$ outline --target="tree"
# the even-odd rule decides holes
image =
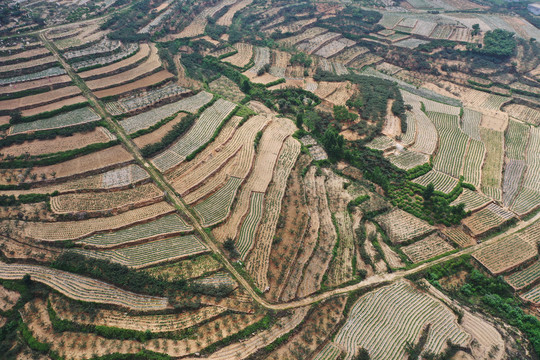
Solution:
[[[370,356],[368,351],[366,349],[362,348],[361,347],[358,351],[358,353],[354,359],[357,360],[370,360]]]
[[[23,283],[27,286],[31,285],[32,283],[31,276],[29,274],[25,274],[23,277]]]
[[[226,249],[229,253],[231,257],[235,258],[239,257],[239,254],[236,248],[234,240],[231,238],[227,238],[223,245],[224,245],[225,251]]]
[[[10,123],[14,124],[19,123],[22,121],[22,114],[20,110],[15,110],[10,113],[11,120],[10,118]]]
[[[329,157],[333,159],[337,159],[341,158],[343,154],[344,138],[343,136],[339,134],[337,130],[333,127],[328,127],[323,136],[322,143],[324,147],[328,153]]]
[[[423,193],[423,196],[425,201],[429,201],[432,197],[435,191],[433,183],[429,183],[425,189]]]
[[[349,112],[345,106],[334,106],[333,109],[334,119],[339,122],[347,122],[356,120],[358,116],[355,114]]]
[[[472,26],[473,32],[472,30],[472,35],[475,36],[480,33],[480,28],[479,24],[473,24]]]

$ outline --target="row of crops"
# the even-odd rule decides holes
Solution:
[[[443,350],[447,341],[464,346],[470,341],[470,335],[463,331],[457,323],[454,313],[440,302],[425,294],[415,290],[413,286],[406,281],[398,281],[393,284],[373,291],[363,296],[354,304],[344,325],[336,335],[334,342],[346,349],[347,353],[345,359],[349,360],[354,358],[358,348],[362,347],[368,350],[371,359],[378,360],[387,360],[402,359],[406,357],[405,342],[415,343],[426,325],[430,323],[430,329],[424,349],[437,354]]]
[[[428,155],[412,151],[405,151],[397,155],[392,155],[388,157],[389,161],[399,168],[405,170],[409,170],[426,163],[430,160]]]
[[[425,187],[432,183],[434,186],[434,190],[445,193],[450,193],[458,184],[458,180],[455,178],[440,172],[436,170],[431,170],[426,174],[414,179],[413,182]]]
[[[122,120],[119,123],[127,133],[131,134],[143,129],[148,128],[156,124],[161,120],[173,115],[180,111],[195,112],[200,108],[212,100],[212,95],[204,90],[195,95],[187,98],[185,98],[180,100],[145,112]]]
[[[73,63],[72,66],[76,71],[80,71],[86,68],[108,65],[116,62],[131,56],[135,54],[139,49],[139,45],[136,43],[130,43],[122,48],[121,50],[112,54],[95,58],[94,57]]]
[[[222,221],[227,217],[238,189],[243,181],[244,179],[230,176],[226,184],[213,194],[203,201],[193,207],[195,211],[202,221],[202,225],[205,227],[213,225]]]
[[[159,88],[153,89],[127,96],[118,100],[105,105],[112,115],[118,115],[122,113],[133,111],[139,109],[148,107],[160,101],[183,94],[188,93],[190,90],[184,88],[173,82]],[[197,98],[194,98],[184,111],[193,112],[197,110]]]
[[[148,221],[157,217],[174,212],[174,208],[166,202],[160,202],[158,203],[125,212],[114,216],[75,221],[43,222],[26,222],[24,226],[24,235],[37,240],[46,241],[76,240],[84,238],[99,232],[104,232],[123,228],[130,225]]]
[[[131,267],[136,268],[146,267],[168,261],[176,260],[209,251],[207,247],[197,236],[190,234],[191,235],[179,236],[165,239],[157,240],[122,248],[110,250],[97,250],[77,249],[72,251],[88,257],[107,260]]]
[[[514,217],[513,213],[493,203],[491,203],[480,211],[476,212],[464,220],[463,223],[474,236],[480,236],[493,229],[501,226]]]
[[[22,280],[25,275],[30,275],[31,279],[44,284],[70,298],[81,301],[115,305],[138,311],[148,311],[163,310],[168,307],[168,300],[165,298],[142,295],[130,292],[100,281],[74,274],[46,267],[34,265],[8,264],[0,263],[0,278],[7,280]]]
[[[122,42],[115,40],[110,40],[106,37],[103,37],[101,41],[91,46],[78,50],[74,50],[63,53],[64,58],[70,60],[82,57],[89,56],[97,56],[101,54],[110,52],[114,51],[118,49],[122,46]]]
[[[236,248],[242,258],[244,258],[253,245],[255,239],[255,235],[260,221],[262,217],[263,209],[264,194],[259,192],[252,192],[249,211],[242,224],[238,235],[238,239],[236,242]]]
[[[170,214],[149,222],[133,226],[128,228],[113,232],[97,234],[85,238],[78,241],[79,244],[88,245],[98,247],[111,247],[124,244],[140,242],[146,239],[192,231],[194,229],[189,225],[177,214]]]
[[[188,156],[205,144],[212,138],[215,132],[223,121],[233,112],[237,105],[224,99],[218,99],[214,104],[206,109],[199,117],[195,123],[185,135],[176,142],[172,144],[169,149],[157,156],[152,160],[158,169],[162,171],[168,170],[177,165]]]
[[[374,220],[379,224],[388,235],[393,243],[397,244],[405,242],[424,236],[430,232],[434,231],[434,227],[430,225],[426,222],[398,208],[396,208],[391,211],[378,216]]]
[[[486,147],[486,155],[482,171],[481,186],[482,184],[482,191],[487,195],[498,201],[502,201],[502,175],[503,167],[504,145],[504,134],[501,132],[481,127],[480,132],[483,142]]]
[[[60,128],[78,125],[85,123],[98,121],[101,118],[89,107],[82,108],[66,112],[47,118],[30,122],[26,122],[15,124],[10,128],[10,134],[14,134],[26,132]]]
[[[538,207],[540,196],[540,155],[538,151],[540,147],[540,129],[532,126],[530,129],[529,142],[525,153],[526,165],[527,167],[524,174],[521,188],[512,205],[511,209],[520,215],[526,214]]]
[[[52,77],[66,74],[66,72],[63,68],[59,67],[51,67],[44,70],[39,71],[27,74],[10,77],[0,79],[0,85],[7,85],[16,84],[16,83],[29,81]]]
[[[483,195],[478,192],[474,191],[464,188],[460,196],[450,204],[453,206],[463,203],[465,206],[465,211],[473,211],[484,206],[490,202],[491,202],[491,199]]]
[[[135,184],[141,181],[149,178],[149,174],[141,167],[137,165],[130,165],[116,169],[111,170],[102,174],[100,178],[100,188],[108,189],[126,186],[130,185]]]
[[[519,234],[515,234],[508,236],[502,240],[476,251],[472,256],[484,266],[491,274],[496,275],[512,270],[521,264],[536,257],[538,252],[537,249],[527,242],[522,239]]]
[[[428,111],[427,115],[433,122],[438,130],[440,142],[439,147],[434,163],[434,168],[439,171],[458,178],[461,174],[465,152],[467,148],[468,138],[466,134],[462,132],[459,126],[459,117],[454,115],[450,115],[442,113]]]
[[[409,258],[413,263],[424,261],[453,250],[453,247],[445,241],[437,234],[433,234],[410,245],[400,248]]]

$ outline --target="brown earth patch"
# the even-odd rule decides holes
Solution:
[[[181,113],[174,118],[174,119],[152,132],[136,138],[133,140],[136,145],[141,148],[147,145],[152,144],[158,142],[170,131],[171,131],[174,126],[179,123],[186,115],[185,113]]]
[[[165,80],[173,77],[173,75],[165,70],[163,70],[143,78],[129,83],[127,84],[109,88],[104,90],[100,90],[95,92],[96,97],[101,98],[111,96],[118,95],[132,91],[138,89],[145,88],[152,85],[159,83]]]

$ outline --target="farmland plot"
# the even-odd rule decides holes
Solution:
[[[190,92],[191,91],[174,83],[171,83],[159,88],[143,91],[122,98],[116,101],[106,103],[105,106],[110,113],[114,115],[118,115],[122,113],[143,109],[155,105],[155,104]],[[191,108],[184,111],[192,112],[196,111],[196,108]]]
[[[267,273],[268,269],[270,251],[280,212],[282,199],[285,192],[285,188],[291,170],[295,163],[297,158],[300,153],[300,143],[293,138],[289,137],[285,142],[280,152],[274,172],[273,177],[273,182],[266,193],[264,207],[263,217],[260,223],[257,234],[257,241],[252,251],[248,256],[246,263],[247,270],[253,277],[257,286],[261,289],[265,289],[268,285]]]
[[[200,203],[192,207],[202,221],[202,226],[207,227],[219,223],[228,217],[232,203],[240,186],[244,179],[233,177],[231,176],[225,185],[220,189]]]
[[[404,253],[409,257],[413,263],[421,262],[453,250],[454,248],[440,237],[438,234],[433,234],[410,245],[401,248]]]
[[[56,76],[51,78],[44,78],[35,80],[27,81],[20,83],[15,83],[0,87],[0,95],[8,94],[12,94],[25,91],[32,90],[42,90],[49,91],[52,87],[56,87],[56,88],[68,85],[71,81],[68,75],[64,75],[60,76]]]
[[[251,196],[250,207],[249,211],[241,226],[236,244],[237,251],[244,259],[253,244],[255,235],[263,213],[263,203],[264,195],[263,193],[253,192]]]
[[[224,98],[233,102],[239,103],[245,98],[245,94],[241,90],[237,84],[225,76],[222,76],[210,83],[209,86],[210,90],[224,97]]]
[[[22,280],[26,274],[30,275],[33,280],[44,284],[70,298],[81,301],[115,305],[138,311],[148,311],[163,310],[169,307],[168,300],[162,297],[155,297],[137,294],[119,288],[103,282],[86,277],[63,271],[41,266],[31,265],[10,264],[0,263],[0,278],[8,280]]]
[[[341,348],[340,348],[330,341],[313,359],[314,360],[337,360],[341,354],[342,352]]]
[[[242,127],[236,129],[240,119],[233,117],[231,126],[227,125],[216,139],[192,161],[182,164],[168,175],[174,189],[182,195],[187,203],[194,203],[217,190],[223,184],[227,181],[230,176],[243,179],[247,177],[251,169],[255,153],[255,149],[253,145],[257,132],[262,130],[267,123],[268,119],[261,116],[251,117]]]
[[[441,230],[442,236],[459,247],[462,248],[470,246],[476,243],[471,236],[467,234],[459,227],[454,227],[452,228],[445,228]]]
[[[237,0],[222,0],[214,6],[205,8],[198,14],[188,26],[183,29],[180,33],[172,35],[172,39],[187,38],[193,37],[204,34],[205,29],[208,22],[207,18],[211,17],[223,8],[230,5],[234,4]]]
[[[33,59],[46,56],[50,54],[48,49],[44,47],[39,47],[28,50],[5,56],[0,56],[0,66],[14,61],[18,62],[22,62],[28,59]]]
[[[405,151],[396,155],[391,155],[387,158],[393,164],[399,168],[405,170],[409,170],[417,166],[427,163],[429,160],[429,156],[424,154],[411,151]]]
[[[100,118],[92,109],[88,107],[74,110],[56,115],[49,118],[34,121],[15,124],[10,128],[10,134],[15,134],[25,132],[35,131],[60,128],[78,125],[85,123],[98,121]]]
[[[118,49],[122,46],[122,42],[115,40],[109,40],[106,36],[97,43],[89,47],[84,48],[79,50],[75,50],[69,51],[63,53],[63,57],[68,60],[72,60],[77,58],[89,56],[98,56],[105,53],[109,53],[114,51]]]
[[[534,305],[538,305],[540,302],[540,285],[537,285],[530,290],[524,293],[520,296],[524,301],[533,303]]]
[[[175,9],[172,7],[160,14],[151,21],[137,32],[139,34],[147,34],[153,30],[157,27],[168,17],[172,14]]]
[[[463,203],[465,206],[465,211],[474,211],[486,205],[492,201],[491,199],[475,191],[470,190],[466,188],[464,188],[460,196],[449,205],[454,206]]]
[[[520,239],[519,234],[513,234],[495,243],[485,247],[473,253],[472,256],[486,268],[491,274],[496,275],[507,272],[517,267],[521,264],[536,257],[538,253],[537,249],[532,246],[524,240]]]
[[[506,207],[510,207],[513,203],[515,198],[518,193],[522,179],[524,173],[526,168],[526,162],[522,160],[518,160],[508,159],[505,163],[504,173],[503,190],[503,202]]]
[[[166,70],[160,70],[162,71],[153,72],[151,75],[145,76],[140,79],[116,86],[111,87],[101,90],[93,92],[96,97],[101,98],[112,96],[115,96],[146,88],[157,85],[162,83],[166,80],[173,78],[173,74],[170,73]]]
[[[508,113],[510,117],[512,117],[521,121],[529,123],[536,126],[540,125],[540,111],[523,105],[515,104],[510,104],[504,108],[504,111]]]
[[[129,189],[112,192],[86,193],[74,193],[55,196],[51,198],[51,210],[56,214],[83,212],[100,212],[108,210],[123,210],[154,202],[160,201],[164,195],[152,182]]]
[[[114,230],[145,222],[160,216],[174,212],[174,208],[166,202],[162,202],[125,212],[119,215],[107,217],[76,221],[54,222],[41,223],[37,222],[27,222],[23,230],[23,234],[29,238],[44,241],[78,240],[92,235],[101,232]]]
[[[103,77],[107,74],[117,72],[124,68],[128,68],[143,60],[148,58],[150,56],[152,48],[147,44],[144,43],[137,47],[137,52],[132,56],[128,57],[124,59],[120,58],[121,61],[113,61],[112,64],[81,72],[79,74],[80,78],[86,79],[99,77]],[[103,61],[105,65],[106,61],[113,59],[117,54],[102,58],[95,59],[92,61]],[[90,61],[84,61],[73,64],[76,66],[79,64],[79,68],[83,68],[85,64]]]
[[[165,105],[131,117],[121,120],[119,123],[129,135],[140,130],[148,128],[156,124],[161,120],[173,115],[180,111],[186,111],[194,114],[198,109],[206,104],[212,99],[212,95],[204,90],[195,95],[172,103]]]
[[[238,0],[237,2],[233,4],[223,16],[218,19],[216,23],[217,25],[226,26],[230,26],[234,17],[236,13],[252,3],[253,0]]]
[[[253,45],[246,43],[237,43],[232,46],[239,52],[223,60],[225,62],[227,62],[235,66],[242,68],[246,66],[249,63],[253,56]]]
[[[434,163],[434,168],[439,171],[458,178],[461,174],[463,166],[463,160],[467,148],[468,136],[462,132],[459,126],[459,117],[445,114],[427,111],[427,115],[433,122],[438,131],[440,140],[439,147]]]
[[[358,46],[354,46],[346,49],[340,53],[333,56],[333,60],[340,63],[344,64],[345,66],[349,66],[350,64],[351,63],[362,55],[370,51],[367,48]]]
[[[323,46],[313,54],[326,58],[329,58],[339,53],[345,49],[345,48],[350,47],[356,44],[356,42],[352,40],[345,38],[340,38],[329,43]]]
[[[265,47],[255,47],[254,64],[254,66],[249,69],[248,72],[255,74],[257,74],[259,70],[261,70],[265,65],[270,64],[270,52],[269,48]]]
[[[418,107],[413,108],[413,113],[417,123],[417,129],[416,140],[414,144],[410,149],[428,155],[432,155],[437,147],[438,139],[438,134],[436,129],[432,121]]]
[[[132,243],[136,243],[155,238],[169,235],[169,236],[191,231],[194,229],[191,226],[186,224],[182,218],[176,214],[171,214],[149,222],[137,225],[117,231],[92,235],[92,236],[81,239],[77,243],[93,247],[105,248]]]
[[[7,85],[36,80],[63,75],[67,73],[63,68],[59,67],[50,67],[50,68],[40,71],[28,74],[15,76],[11,77],[3,78],[0,79],[0,86]]]
[[[486,152],[485,148],[484,143],[478,140],[470,138],[469,141],[467,151],[464,160],[463,167],[463,171],[464,181],[473,185],[478,188],[480,187],[482,174],[482,168]]]
[[[435,190],[442,192],[446,194],[450,193],[458,184],[458,179],[455,178],[440,172],[436,170],[431,170],[426,174],[414,179],[413,182],[425,187],[432,183],[433,183]]]
[[[393,148],[396,144],[394,140],[394,139],[391,138],[386,136],[378,136],[369,143],[366,146],[373,149],[383,151]]]
[[[293,36],[283,39],[282,39],[277,42],[281,43],[286,46],[290,46],[295,45],[301,42],[311,39],[328,31],[328,30],[323,28],[317,27],[307,28],[303,33]]]
[[[142,77],[146,74],[150,74],[162,67],[162,65],[157,50],[156,46],[151,46],[151,52],[147,59],[139,65],[134,68],[130,69],[114,75],[99,79],[86,81],[87,86],[93,91],[104,89],[134,81]],[[126,59],[130,60],[131,58]]]
[[[525,214],[538,207],[540,196],[540,183],[539,179],[540,169],[540,154],[538,150],[540,147],[540,129],[532,126],[530,129],[529,141],[525,155],[527,168],[523,177],[523,180],[521,188],[512,206],[512,210],[521,215]]]
[[[0,101],[0,110],[12,110],[34,108],[44,104],[44,108],[39,112],[49,111],[56,109],[55,105],[61,100],[69,98],[73,98],[77,95],[82,94],[79,88],[75,86],[68,86],[50,91],[41,94],[31,95],[25,97],[5,100]],[[83,97],[82,100],[77,101],[77,104],[86,100]],[[23,116],[28,116],[28,115],[23,112]]]
[[[464,133],[468,135],[471,138],[475,140],[481,141],[480,131],[479,130],[482,118],[482,113],[473,110],[465,107],[463,113],[461,127]]]
[[[407,128],[406,132],[402,136],[401,143],[405,146],[410,146],[414,144],[416,140],[417,134],[417,122],[416,117],[413,112],[407,112],[406,115],[407,124]]]
[[[440,353],[445,349],[447,340],[455,344],[467,345],[470,340],[470,336],[460,328],[452,311],[445,306],[439,301],[415,289],[412,284],[407,281],[403,280],[368,293],[360,298],[353,306],[347,320],[335,337],[335,342],[347,350],[346,360],[353,359],[359,346],[367,349],[372,359],[388,360],[401,359],[406,356],[404,343],[416,341],[427,324],[431,325],[424,350]]]
[[[151,314],[135,315],[127,313],[123,311],[104,309],[98,309],[92,318],[82,315],[83,309],[72,303],[65,303],[64,299],[56,295],[50,295],[49,300],[53,309],[59,318],[80,324],[89,325],[114,327],[124,329],[139,331],[149,331],[157,333],[162,332],[177,331],[191,327],[213,318],[227,310],[225,307],[209,306],[194,310],[185,310],[179,313],[167,314]]]
[[[294,133],[294,124],[289,120],[280,118],[276,118],[266,129],[262,137],[258,146],[258,154],[255,160],[246,183],[243,187],[238,197],[233,211],[231,216],[223,226],[216,229],[214,233],[220,241],[224,241],[229,237],[235,239],[242,220],[247,221],[244,217],[248,211],[248,206],[251,208],[250,213],[255,217],[252,221],[261,217],[252,212],[263,204],[259,204],[254,210],[253,205],[255,193],[265,193],[267,190],[273,175],[271,170],[274,169],[278,160],[280,151],[286,138]],[[253,244],[254,234],[249,233],[249,236],[243,237],[239,236],[238,241],[243,243],[242,247],[245,248],[245,253],[239,252],[243,255],[249,251]],[[255,223],[250,225],[250,229],[257,226]],[[243,176],[247,176],[247,171],[244,172]]]
[[[202,113],[199,118],[186,134],[180,139],[172,145],[169,149],[152,159],[153,162],[159,170],[166,171],[174,167],[183,161],[188,156],[211,139],[215,131],[226,117],[236,108],[236,104],[230,102],[222,99],[219,99]]]
[[[537,260],[531,265],[524,269],[515,272],[510,275],[504,277],[508,284],[511,286],[517,291],[537,282],[540,278],[540,261]]]
[[[482,177],[481,181],[482,187],[482,191],[487,195],[498,201],[502,201],[502,189],[501,191],[502,181],[503,160],[504,154],[504,133],[489,129],[481,128],[480,131],[483,143],[486,147],[486,156],[482,171]]]
[[[314,53],[326,44],[335,40],[341,37],[341,34],[332,32],[326,32],[328,33],[321,34],[298,45],[297,44],[297,48],[301,50],[310,54]]]
[[[27,73],[33,73],[32,69],[35,68],[52,67],[56,64],[56,60],[54,56],[47,56],[38,59],[30,60],[25,62],[21,62],[8,65],[3,65],[0,69],[0,77],[11,77],[14,72],[17,75]]]
[[[141,268],[156,265],[163,262],[177,260],[208,251],[208,249],[198,237],[194,235],[186,235],[165,239],[152,241],[127,247],[109,250],[90,250],[82,249],[70,250],[76,253],[93,258],[107,260],[134,268]]]
[[[493,229],[498,228],[514,218],[514,214],[504,209],[493,203],[491,203],[486,207],[463,220],[463,224],[473,236],[478,237]]]
[[[378,216],[374,219],[383,229],[388,235],[391,241],[396,244],[407,242],[426,235],[434,231],[434,227],[430,225],[426,222],[400,209],[397,208],[393,210]]]

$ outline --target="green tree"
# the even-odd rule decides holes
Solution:
[[[322,143],[328,154],[330,158],[335,159],[339,159],[343,156],[344,137],[338,133],[338,131],[333,127],[328,127],[324,134],[322,139]]]
[[[354,359],[357,360],[370,360],[370,356],[368,351],[364,348],[360,348],[358,351],[358,353]]]
[[[429,183],[425,189],[423,193],[424,200],[426,201],[430,201],[435,191],[433,183]]]

